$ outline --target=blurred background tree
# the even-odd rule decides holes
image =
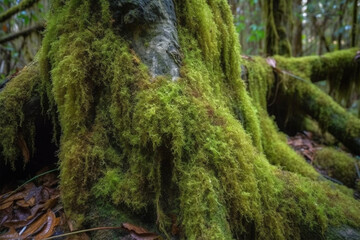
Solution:
[[[358,8],[359,10],[359,0],[263,0],[229,0],[233,12],[235,25],[238,32],[243,54],[252,55],[260,55],[264,56],[276,54],[285,55],[291,55],[295,57],[314,55],[320,55],[329,52],[359,46],[359,39],[358,34],[360,31]],[[352,92],[351,96],[344,98],[338,98],[335,92],[331,92],[329,85],[325,80],[317,83],[320,88],[334,97],[343,106],[347,108],[354,114],[358,114],[360,109],[359,90]],[[269,39],[276,29],[285,30],[284,34],[286,39],[290,44],[290,51],[276,50],[268,49],[273,45],[277,45],[276,41],[269,46]],[[274,20],[274,27],[268,21]],[[281,20],[277,19],[276,15],[281,15]],[[268,14],[273,14],[273,19]]]
[[[7,76],[13,74],[33,60],[40,46],[42,37],[41,32],[44,28],[44,17],[49,5],[49,0],[28,1],[25,9],[20,9],[14,12],[14,14],[8,15],[9,10],[17,6],[22,2],[27,2],[23,0],[0,0],[0,84],[5,80]]]
[[[356,33],[360,30],[359,24],[357,24],[360,20],[358,12],[359,0],[283,0],[289,5],[286,13],[289,17],[287,23],[284,27],[291,43],[292,47],[293,56],[301,56],[317,54],[321,54],[332,51],[351,47],[358,46],[359,40]],[[243,53],[251,55],[264,55],[265,51],[265,26],[266,20],[263,9],[265,8],[264,4],[273,1],[247,0],[229,0],[234,17],[234,21],[238,31]]]
[[[358,46],[360,40],[357,34],[360,30],[358,9],[359,1],[353,0],[228,0],[234,16],[234,20],[242,48],[242,53],[248,55],[258,55],[262,56],[278,54],[297,57],[317,54],[319,55],[337,50]],[[22,2],[31,2],[29,6],[13,15],[5,20],[0,20],[0,84],[5,80],[7,76],[13,74],[35,58],[34,57],[40,46],[42,37],[41,32],[44,26],[44,16],[49,7],[49,0],[0,0],[0,15]],[[346,99],[337,99],[340,103],[354,113],[358,114],[359,104],[359,94],[354,93]],[[279,35],[287,41],[282,46],[279,42],[272,43],[271,34]],[[326,92],[331,93],[326,80],[316,84]],[[270,48],[275,45],[275,50]]]

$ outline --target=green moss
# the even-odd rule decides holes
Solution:
[[[3,22],[7,20],[13,16],[13,15],[30,7],[40,0],[22,0],[19,4],[8,9],[7,10],[0,14],[0,22]]]
[[[314,162],[317,166],[326,171],[329,176],[338,180],[350,187],[354,187],[355,181],[357,177],[355,165],[356,164],[356,160],[347,154],[343,152],[336,150],[332,148],[324,148],[318,151],[317,150],[315,157]]]
[[[277,165],[286,170],[302,174],[309,177],[313,178],[318,175],[314,169],[300,156],[291,149],[286,142],[286,137],[283,141],[279,133],[273,118],[269,117],[266,111],[268,103],[267,96],[274,84],[275,79],[274,78],[273,71],[267,64],[265,59],[261,58],[255,58],[251,61],[243,61],[248,72],[247,80],[248,82],[248,90],[254,102],[254,104],[257,108],[261,126],[262,136],[262,143],[265,155],[270,163]]]
[[[340,102],[342,100],[348,101],[348,96],[350,96],[354,93],[360,93],[360,79],[359,64],[354,59],[358,50],[354,48],[352,49],[343,50],[325,54],[321,56],[310,56],[298,58],[286,58],[278,56],[275,57],[279,68],[290,72],[306,80],[311,80],[312,82],[316,82],[324,80],[328,81],[330,88],[330,94]]]
[[[15,162],[21,155],[20,149],[18,145],[19,138],[19,134],[24,135],[28,147],[32,147],[34,139],[34,125],[32,117],[26,117],[23,111],[24,105],[30,100],[33,95],[37,94],[37,86],[40,81],[38,64],[35,62],[26,67],[15,77],[11,81],[7,83],[5,88],[1,91],[0,98],[0,144],[1,154],[5,163],[10,164],[14,170]]]

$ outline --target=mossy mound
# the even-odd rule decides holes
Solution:
[[[356,168],[355,164],[358,164],[356,160],[347,154],[338,150],[331,148],[324,148],[316,152],[314,160],[314,164],[326,171],[329,176],[338,180],[345,184],[346,186],[353,187],[355,186],[355,181],[357,177]]]
[[[114,30],[108,1],[71,0],[67,1],[54,0],[39,58],[42,82],[40,88],[44,105],[61,126],[59,152],[61,175],[61,193],[66,213],[79,225],[96,225],[92,217],[97,214],[86,215],[94,204],[100,209],[99,214],[115,212],[122,216],[129,216],[157,226],[159,231],[168,237],[173,224],[180,225],[183,239],[299,239],[309,236],[321,236],[329,226],[340,226],[346,224],[355,228],[360,227],[360,204],[335,186],[320,179],[317,173],[288,147],[265,110],[266,88],[272,86],[259,73],[269,69],[253,67],[250,71],[249,95],[244,82],[240,77],[240,48],[227,1],[223,0],[175,0],[178,23],[178,30],[183,59],[180,77],[175,83],[167,76],[152,78],[124,39]],[[176,222],[172,222],[171,216],[176,216]],[[19,120],[18,115],[9,114]],[[138,216],[146,216],[146,220]]]

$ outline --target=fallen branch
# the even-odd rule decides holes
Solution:
[[[0,44],[11,41],[12,40],[22,36],[24,37],[32,33],[33,32],[38,31],[42,31],[44,28],[44,24],[42,23],[40,23],[35,25],[24,29],[18,32],[15,32],[7,35],[1,38],[0,39]]]
[[[9,19],[14,15],[19,12],[28,8],[35,4],[35,3],[39,1],[40,0],[24,0],[17,5],[12,7],[4,12],[0,14],[0,23],[5,21]]]

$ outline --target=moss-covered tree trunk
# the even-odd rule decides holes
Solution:
[[[248,70],[250,89],[248,93],[240,71],[243,62],[229,7],[226,0],[67,0],[54,0],[37,65],[22,72],[8,84],[0,94],[0,127],[1,149],[6,162],[13,164],[22,153],[16,148],[17,134],[26,123],[34,127],[30,118],[22,110],[26,102],[37,96],[41,96],[44,118],[51,117],[54,127],[55,139],[59,138],[60,185],[62,201],[67,214],[80,227],[118,224],[125,221],[150,228],[168,238],[197,239],[316,239],[331,235],[341,235],[344,230],[352,229],[351,235],[357,236],[360,220],[360,203],[353,199],[351,191],[326,181],[308,164],[286,145],[286,141],[266,112],[266,91],[271,88],[272,70],[264,63]],[[121,233],[113,232],[93,234],[93,239],[114,239]]]
[[[266,54],[272,56],[277,54],[281,55],[290,56],[292,55],[290,42],[287,33],[286,29],[289,25],[291,20],[292,4],[292,0],[263,0],[263,11],[265,19],[266,26],[265,49]]]

